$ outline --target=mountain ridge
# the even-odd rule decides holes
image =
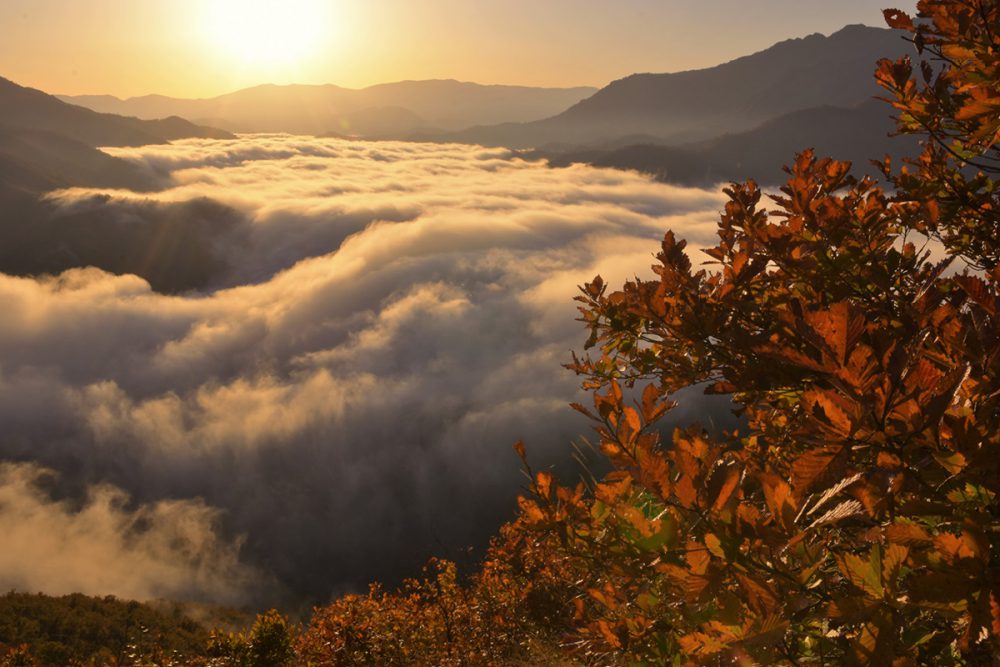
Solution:
[[[787,177],[781,166],[792,162],[796,153],[811,147],[820,156],[829,156],[853,163],[858,173],[874,173],[868,162],[886,155],[912,157],[918,153],[918,140],[911,135],[893,136],[894,126],[889,106],[875,99],[854,107],[825,106],[795,111],[772,119],[751,130],[728,134],[704,141],[680,145],[634,142],[591,149],[535,151],[526,155],[548,160],[552,166],[561,168],[577,162],[599,167],[633,170],[651,175],[661,181],[699,187],[708,187],[724,182],[752,179],[763,185],[780,185]]]
[[[201,138],[231,138],[231,134],[214,128],[199,126],[179,117],[165,117],[154,121],[99,112],[66,103],[40,90],[19,85],[0,76],[0,124],[32,130],[56,132],[73,138],[93,147],[106,146],[134,146],[167,142],[175,139],[196,137]]]
[[[146,119],[175,115],[198,121],[209,119],[233,132],[282,132],[323,135],[343,129],[350,119],[371,110],[394,108],[404,109],[421,120],[416,125],[428,132],[454,131],[479,124],[512,120],[533,120],[557,113],[595,92],[596,88],[583,87],[549,88],[522,86],[481,84],[450,79],[400,81],[353,89],[330,84],[263,84],[214,97],[185,99],[154,95],[122,99],[107,95],[85,96],[60,96],[61,100],[100,111],[137,116]],[[397,138],[411,130],[414,123],[408,122],[391,133]]]
[[[862,103],[879,92],[872,75],[879,57],[899,57],[913,47],[891,30],[851,24],[825,37],[819,33],[780,42],[766,49],[708,68],[671,73],[641,73],[618,79],[585,100],[552,117],[530,123],[510,123],[472,128],[446,137],[451,140],[519,148],[541,148],[552,144],[590,145],[633,134],[653,135],[665,144],[680,144],[709,139],[722,134],[749,130],[783,113],[820,106],[851,106]]]

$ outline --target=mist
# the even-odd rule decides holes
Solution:
[[[44,228],[54,235],[87,228],[88,248],[132,259],[128,269],[79,267],[44,276],[0,276],[0,421],[0,529],[18,536],[16,564],[0,561],[0,587],[55,593],[76,590],[133,597],[172,597],[234,604],[265,599],[322,601],[340,592],[413,574],[430,554],[475,559],[501,522],[511,517],[522,479],[510,444],[524,439],[534,462],[572,478],[571,443],[588,434],[589,425],[566,405],[581,398],[576,377],[562,366],[587,338],[572,302],[579,285],[599,273],[613,284],[648,271],[665,229],[672,229],[696,248],[710,243],[724,198],[718,190],[668,186],[638,174],[582,166],[554,169],[510,151],[455,144],[381,143],[256,134],[233,140],[195,140],[107,151],[134,164],[160,185],[155,192],[75,188],[46,195]],[[678,419],[719,419],[726,407],[693,393],[684,399]]]

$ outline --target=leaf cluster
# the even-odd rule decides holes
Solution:
[[[454,562],[432,560],[422,578],[407,581],[399,590],[391,593],[374,584],[367,595],[348,595],[326,607],[316,609],[309,625],[296,646],[300,664],[333,665],[401,665],[480,666],[517,664],[537,659],[539,651],[556,646],[555,628],[568,627],[564,614],[569,602],[565,595],[564,574],[551,562],[552,550],[535,546],[531,533],[515,523],[504,528],[502,536],[496,540],[481,571],[466,583],[459,580]]]
[[[908,57],[896,61],[882,60],[875,75],[889,95],[888,99],[897,111],[898,132],[923,135],[928,139],[920,159],[909,162],[900,173],[892,174],[888,160],[882,168],[910,204],[913,226],[942,240],[949,250],[964,257],[975,266],[988,270],[1000,263],[1000,229],[998,225],[998,185],[996,179],[1000,171],[1000,12],[995,0],[920,0],[916,18],[897,10],[885,10],[888,25],[908,32],[918,54],[918,63]]]
[[[851,177],[849,164],[803,152],[789,171],[789,181],[769,204],[755,183],[732,184],[707,265],[695,268],[685,242],[667,232],[651,280],[634,279],[613,292],[599,277],[582,287],[582,320],[590,330],[587,355],[570,364],[593,395],[593,406],[573,406],[591,418],[613,470],[591,493],[557,486],[546,473],[536,474],[531,497],[521,501],[524,520],[541,534],[552,535],[575,583],[576,654],[599,664],[995,664],[1000,653],[1000,279],[995,166],[1000,124],[996,1],[921,1],[916,20],[894,9],[885,12],[890,25],[910,31],[918,52],[938,59],[919,68],[922,82],[914,80],[911,60],[880,63],[877,78],[893,97],[902,132],[921,131],[928,137],[922,158],[891,176],[895,191],[887,194],[872,179]],[[664,436],[658,422],[673,408],[672,393],[697,384],[730,398],[747,426],[715,438],[696,426]]]

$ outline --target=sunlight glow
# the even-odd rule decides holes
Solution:
[[[245,66],[289,66],[298,64],[318,51],[324,40],[333,39],[334,26],[330,9],[332,3],[327,0],[207,0],[204,5],[206,14],[204,18],[205,37],[214,48]]]

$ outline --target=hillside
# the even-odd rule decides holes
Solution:
[[[109,96],[68,96],[60,99],[99,111],[135,116],[147,119],[175,115],[241,132],[282,132],[319,135],[331,133],[389,135],[401,139],[417,131],[428,132],[455,131],[474,125],[535,120],[556,114],[594,93],[594,88],[537,88],[518,86],[494,86],[448,80],[427,80],[381,84],[362,89],[350,89],[332,85],[263,85],[208,99],[182,99],[153,95],[123,100]]]
[[[124,187],[143,190],[152,185],[151,176],[132,163],[115,158],[72,138],[52,131],[20,128],[0,125],[0,182],[32,191],[44,191],[72,185],[81,186]]]
[[[711,140],[678,146],[639,143],[616,147],[561,151],[538,151],[532,155],[548,159],[553,166],[565,166],[572,163],[586,163],[594,166],[634,170],[650,174],[664,181],[687,185],[707,186],[722,182],[752,178],[762,184],[777,185],[788,177],[780,167],[792,161],[795,154],[806,148],[814,148],[817,153],[851,161],[862,171],[872,172],[868,161],[889,154],[895,156],[914,156],[918,151],[917,141],[911,136],[891,137],[894,127],[889,106],[879,100],[871,100],[853,108],[821,107],[792,112],[771,120],[750,131],[725,135]]]
[[[18,85],[6,79],[0,78],[0,125],[22,129],[57,133],[93,147],[106,146],[133,146],[160,143],[182,138],[230,138],[231,134],[213,128],[197,126],[180,118],[173,117],[155,120],[145,120],[97,112],[67,103],[40,91]]]
[[[180,658],[194,658],[204,654],[209,632],[199,623],[187,617],[180,607],[167,605],[159,608],[146,604],[109,597],[97,598],[78,594],[56,597],[11,592],[0,597],[0,657],[10,648],[27,645],[32,655],[43,665],[65,665],[72,661],[80,665],[92,659],[96,664],[107,664],[113,660],[122,660],[127,654],[137,652],[155,652]]]
[[[64,103],[49,95],[0,78],[0,211],[0,271],[13,275],[57,273],[72,267],[93,265],[121,273],[140,273],[161,289],[178,291],[201,286],[206,276],[217,269],[218,262],[210,253],[203,236],[231,224],[231,211],[211,202],[196,200],[178,207],[175,213],[146,204],[155,214],[155,222],[148,225],[125,224],[99,207],[99,202],[62,211],[43,196],[48,191],[70,187],[124,188],[143,193],[161,186],[153,174],[136,164],[101,152],[96,146],[157,144],[186,137],[221,138],[233,136],[223,131],[197,126],[177,117],[150,121],[103,114]]]
[[[558,145],[595,145],[630,135],[642,134],[657,137],[660,143],[673,145],[711,139],[725,134],[750,130],[783,114],[822,106],[855,107],[879,93],[872,76],[877,60],[883,57],[899,57],[913,48],[894,31],[862,26],[849,26],[827,37],[817,34],[781,42],[765,50],[709,69],[665,74],[636,74],[615,82],[558,115],[539,122],[478,127],[449,136],[451,140],[524,148]]]

